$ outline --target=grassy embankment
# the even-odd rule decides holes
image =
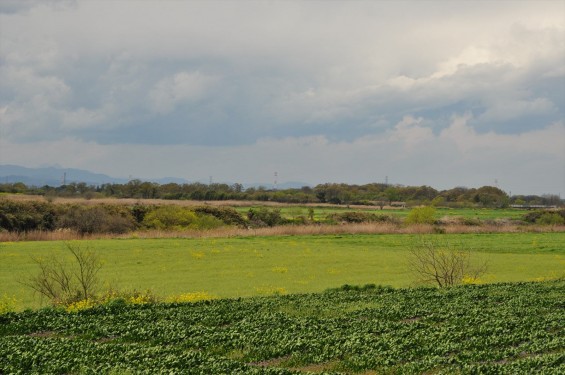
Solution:
[[[232,297],[287,293],[316,292],[346,284],[361,284],[372,283],[397,287],[412,286],[414,278],[407,269],[406,261],[409,246],[419,239],[417,235],[387,235],[337,235],[173,239],[115,239],[73,242],[84,246],[88,246],[97,251],[105,263],[99,275],[106,287],[143,290],[151,289],[158,295],[164,297],[188,292],[203,291],[219,297]],[[472,249],[477,260],[486,260],[489,265],[488,273],[482,277],[482,282],[524,281],[556,278],[564,276],[565,262],[565,232],[555,233],[512,233],[437,235],[442,240],[448,240]],[[0,296],[16,297],[19,308],[39,306],[39,299],[17,281],[38,271],[31,258],[53,253],[67,256],[62,241],[37,241],[33,242],[0,242]]]

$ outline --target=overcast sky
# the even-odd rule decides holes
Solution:
[[[0,0],[0,164],[15,164],[29,167],[52,166],[87,169],[117,177],[154,178],[172,176],[192,180],[224,182],[272,182],[276,170],[279,182],[296,181],[312,184],[328,182],[363,183],[386,181],[407,185],[429,185],[438,189],[495,185],[512,194],[565,194],[565,1],[47,1]]]

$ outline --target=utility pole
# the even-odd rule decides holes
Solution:
[[[278,172],[275,171],[274,174],[274,190],[277,190],[277,186],[278,180],[277,182],[278,176]]]

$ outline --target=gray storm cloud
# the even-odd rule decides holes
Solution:
[[[47,1],[2,2],[0,9],[0,121],[2,144],[0,162],[35,166],[46,162],[123,175],[144,166],[133,174],[150,177],[163,173],[187,178],[217,175],[227,180],[252,181],[286,167],[288,179],[313,183],[329,181],[368,182],[396,172],[398,183],[441,185],[486,184],[527,167],[539,183],[529,185],[539,193],[556,193],[565,191],[563,120],[565,97],[565,4],[561,2],[367,2],[205,2],[149,1],[139,2]],[[36,149],[53,149],[57,144],[60,149],[81,154],[70,160],[56,150],[39,154]],[[516,185],[526,186],[531,181],[509,176],[514,191]],[[242,165],[253,165],[254,175],[245,175]],[[129,150],[109,163],[117,148]],[[178,161],[180,157],[191,158],[189,165]],[[449,170],[449,177],[439,170]]]

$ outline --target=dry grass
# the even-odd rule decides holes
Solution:
[[[325,203],[286,203],[266,201],[244,201],[234,200],[212,201],[176,200],[152,199],[118,198],[95,198],[91,199],[81,198],[54,197],[48,198],[38,195],[8,194],[1,194],[1,198],[17,201],[49,201],[56,204],[82,204],[87,205],[108,204],[131,205],[139,204],[148,205],[174,205],[192,207],[206,205],[216,206],[239,207],[261,206],[276,207],[290,207],[294,206],[305,207],[343,208],[345,205],[340,205]],[[369,209],[376,210],[378,206],[355,205],[354,209]],[[400,207],[384,206],[383,210],[392,209],[397,211]]]
[[[262,236],[307,235],[371,234],[429,234],[441,232],[450,234],[483,233],[565,232],[565,226],[549,226],[497,225],[468,226],[464,225],[445,225],[440,227],[422,224],[405,226],[385,223],[362,223],[360,224],[282,226],[251,229],[245,229],[233,227],[226,227],[205,231],[192,230],[172,231],[149,230],[137,231],[124,234],[88,234],[82,235],[71,230],[48,232],[50,231],[34,231],[18,233],[12,232],[0,232],[0,242],[31,241],[74,240],[82,239],[147,238],[216,238]]]

